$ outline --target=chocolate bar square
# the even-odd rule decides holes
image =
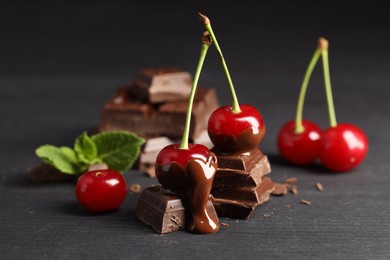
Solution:
[[[263,155],[263,157],[253,167],[250,172],[242,171],[244,170],[238,170],[226,168],[222,168],[218,167],[216,174],[214,178],[213,185],[214,188],[221,187],[255,187],[259,185],[262,181],[263,177],[271,172],[271,167],[269,162],[267,156]]]
[[[168,233],[180,230],[185,229],[188,212],[186,212],[185,203],[175,194],[159,186],[155,186],[145,189],[141,194],[136,206],[136,217],[141,221],[152,228],[159,233]],[[218,219],[215,209],[211,201],[209,201],[207,207],[210,214],[216,219]]]
[[[100,120],[100,131],[124,130],[133,132],[146,138],[150,137],[165,136],[174,140],[181,139],[185,123],[186,113],[188,101],[170,102],[158,105],[136,102],[129,94],[129,87],[125,87],[119,89],[115,96],[105,105],[101,113]],[[198,88],[193,105],[190,133],[190,137],[192,140],[198,137],[203,131],[207,129],[207,123],[210,115],[219,105],[215,90],[211,88]]]
[[[258,149],[255,150],[249,153],[245,153],[236,155],[230,155],[224,154],[219,151],[214,147],[212,150],[216,155],[218,160],[218,168],[225,169],[239,170],[247,172],[251,172],[253,168],[255,168],[258,163],[264,156],[262,152]]]
[[[129,91],[130,94],[133,98],[142,102],[153,103],[160,103],[172,101],[183,101],[187,100],[190,94],[192,85],[192,77],[190,73],[179,70],[175,68],[147,68],[149,69],[144,69],[138,72]]]

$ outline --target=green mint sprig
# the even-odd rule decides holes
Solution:
[[[87,170],[90,165],[98,163],[106,163],[109,168],[121,172],[128,170],[134,163],[138,157],[142,146],[145,141],[144,139],[135,134],[123,131],[115,131],[111,132],[105,132],[90,136],[88,136],[85,132],[76,138],[73,149],[66,146],[58,147],[51,145],[43,145],[36,149],[36,155],[42,159],[43,161],[64,173],[74,175],[80,174]]]

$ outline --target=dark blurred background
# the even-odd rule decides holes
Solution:
[[[303,75],[316,46],[317,37],[324,36],[330,41],[330,64],[336,109],[339,121],[349,121],[361,126],[375,139],[375,127],[389,127],[377,121],[373,112],[367,115],[367,111],[381,112],[388,110],[390,74],[390,43],[388,10],[383,1],[24,1],[3,1],[0,5],[0,114],[2,121],[0,142],[8,147],[5,156],[11,160],[8,166],[15,165],[11,161],[20,156],[18,147],[25,147],[32,150],[42,143],[67,144],[80,132],[98,125],[100,109],[117,87],[130,81],[140,68],[174,66],[194,73],[200,51],[200,40],[203,29],[196,12],[201,11],[210,17],[215,32],[225,55],[241,103],[249,103],[261,109],[269,129],[262,148],[275,151],[275,136],[281,125],[294,116],[296,100]],[[307,98],[307,105],[311,107],[304,114],[326,128],[328,121],[321,69],[319,65],[313,75]],[[221,104],[230,103],[228,87],[215,50],[210,49],[199,84],[217,88]],[[26,154],[24,163],[29,164],[34,156]],[[379,96],[383,102],[377,102]],[[369,116],[374,117],[363,122]]]

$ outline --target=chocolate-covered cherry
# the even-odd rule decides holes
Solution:
[[[228,81],[232,98],[232,106],[227,106],[219,108],[213,112],[208,121],[208,132],[211,140],[220,153],[240,153],[249,152],[258,147],[264,136],[265,132],[265,126],[260,112],[250,105],[240,105],[237,98],[227,65],[222,52],[212,28],[210,19],[199,12],[200,20],[208,31],[216,49],[219,54],[226,77]]]
[[[241,153],[250,151],[256,149],[263,139],[265,132],[265,127],[262,116],[257,109],[249,105],[241,104],[240,107],[241,112],[237,113],[233,112],[232,106],[226,106],[216,109],[211,115],[208,122],[208,133],[212,142],[219,151],[227,153]]]
[[[300,165],[304,165],[309,164],[316,160],[319,156],[320,140],[322,134],[322,130],[314,123],[310,121],[306,120],[302,120],[303,131],[299,133],[296,132],[296,121],[293,120],[285,124],[280,130],[277,139],[277,143],[279,151],[282,157],[294,164]]]
[[[90,211],[95,212],[111,211],[119,208],[125,199],[127,192],[127,186],[124,178],[119,172],[112,170],[106,169],[102,170],[88,171],[80,176],[77,182],[75,191],[77,199],[81,205]]]
[[[187,230],[194,233],[213,233],[219,231],[219,225],[218,220],[211,216],[207,209],[207,204],[209,199],[213,181],[217,167],[217,158],[208,148],[202,145],[188,143],[191,117],[192,106],[200,73],[208,48],[212,44],[207,31],[203,38],[203,42],[198,66],[195,74],[187,109],[186,121],[181,144],[176,144],[170,145],[162,149],[159,153],[156,160],[156,175],[158,180],[163,187],[172,191],[179,195],[187,205],[191,216],[187,225]]]

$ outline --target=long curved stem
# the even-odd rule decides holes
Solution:
[[[206,41],[204,38],[208,36],[204,36],[203,41],[202,47],[201,48],[201,52],[198,64],[194,78],[192,86],[188,104],[186,118],[185,126],[182,138],[181,144],[179,148],[182,149],[189,149],[188,141],[190,128],[192,111],[193,103],[196,91],[199,78],[203,65],[208,49],[211,44],[211,41]]]
[[[318,60],[321,55],[321,50],[317,48],[310,62],[305,74],[301,87],[298,102],[296,114],[295,124],[295,128],[294,132],[297,134],[303,133],[304,132],[304,128],[302,123],[302,119],[304,102],[305,97],[309,81],[315,66],[317,64]]]
[[[240,113],[241,111],[237,97],[232,80],[231,79],[229,71],[225,60],[222,52],[215,35],[212,28],[210,21],[207,16],[203,15],[204,14],[199,13],[199,15],[203,24],[204,24],[206,29],[209,33],[216,49],[220,57],[224,71],[228,81],[232,97],[232,112],[235,113]]]
[[[329,68],[328,51],[327,49],[322,49],[321,52],[322,53],[323,69],[325,85],[327,101],[328,105],[329,118],[330,122],[330,126],[333,127],[337,126],[337,123],[335,111],[333,100],[332,90],[331,85]]]

